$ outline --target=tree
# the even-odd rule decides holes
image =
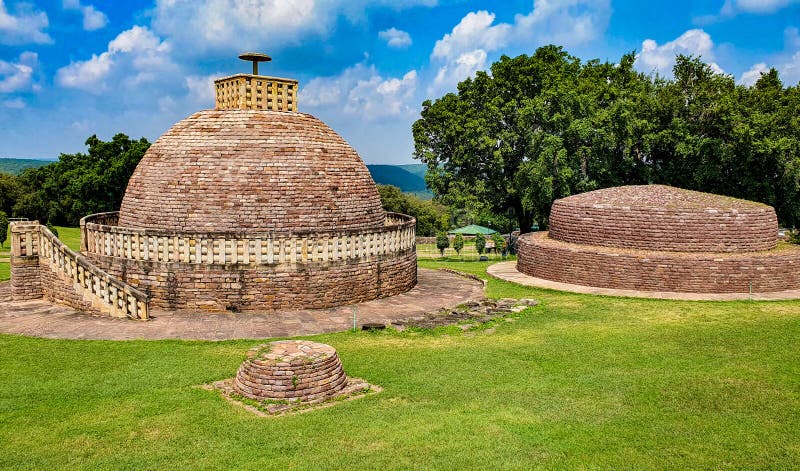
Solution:
[[[625,55],[618,65],[594,61],[584,64],[555,45],[540,48],[531,56],[503,57],[492,65],[490,74],[482,71],[458,85],[458,94],[450,93],[434,101],[424,101],[421,119],[414,123],[415,157],[428,165],[426,181],[440,201],[479,213],[485,209],[498,214],[513,214],[522,232],[529,232],[535,220],[545,228],[553,199],[592,189],[601,185],[643,180],[645,174],[641,157],[643,143],[637,134],[647,121],[641,117],[635,99],[648,89],[646,77],[633,70],[633,54]]]
[[[8,233],[9,221],[7,215],[4,211],[0,210],[0,247],[3,247],[7,239]]]
[[[59,235],[58,231],[54,225],[49,222],[46,223],[46,227],[55,237],[59,237]]]
[[[479,254],[483,254],[485,250],[486,244],[486,240],[484,235],[480,233],[478,233],[475,237],[474,241],[476,249],[476,250]]]
[[[0,210],[7,214],[12,214],[14,203],[19,197],[20,192],[19,183],[16,177],[12,175],[4,173],[0,173]]]
[[[447,207],[433,202],[424,200],[415,196],[402,192],[398,187],[389,185],[378,185],[378,190],[380,195],[383,208],[387,211],[395,212],[409,215],[417,219],[416,234],[422,236],[435,236],[437,232],[449,229],[449,212]]]
[[[150,145],[146,139],[132,140],[123,134],[117,134],[108,142],[100,140],[95,135],[87,139],[88,153],[61,154],[58,161],[42,167],[23,171],[17,179],[19,187],[18,196],[13,205],[13,215],[67,225],[77,225],[81,217],[93,213],[118,210],[122,200],[129,179],[138,163]]]
[[[437,234],[436,239],[436,244],[437,248],[440,252],[441,256],[444,257],[444,253],[445,249],[449,247],[450,245],[449,239],[447,233],[442,231]]]
[[[496,233],[492,235],[492,239],[495,245],[497,251],[500,252],[505,248],[506,244],[505,240],[501,234],[497,233]]]
[[[456,252],[460,257],[460,251],[463,249],[464,245],[464,239],[462,235],[457,233],[453,241],[453,247]]]

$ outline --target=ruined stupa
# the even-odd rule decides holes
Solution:
[[[315,116],[298,112],[298,81],[258,75],[258,63],[271,60],[267,55],[248,53],[239,57],[253,62],[253,73],[232,75],[215,81],[216,109],[200,111],[175,124],[149,148],[130,180],[119,212],[89,215],[81,221],[82,249],[75,262],[59,260],[62,255],[71,260],[70,251],[54,239],[52,249],[43,248],[56,266],[75,264],[64,273],[80,293],[74,296],[78,308],[103,310],[105,304],[113,304],[112,314],[132,315],[122,304],[130,304],[129,294],[137,296],[138,308],[152,307],[175,310],[239,312],[302,308],[323,308],[400,294],[416,285],[415,220],[409,216],[384,212],[376,187],[365,164],[345,140]],[[38,295],[64,297],[38,277],[30,295],[22,284],[26,276],[34,280],[33,262],[28,260],[28,276],[18,269],[11,278],[19,281],[17,298]],[[39,226],[16,225],[20,256],[39,256]],[[98,280],[78,281],[79,276],[96,272]],[[26,237],[31,238],[31,250],[24,248]]]

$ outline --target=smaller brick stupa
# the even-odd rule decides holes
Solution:
[[[800,289],[800,246],[779,243],[777,219],[774,209],[767,205],[734,198],[658,185],[607,188],[559,199],[552,206],[549,231],[525,234],[519,238],[517,271],[540,279],[581,286],[625,290],[690,293],[766,293]]]
[[[333,396],[342,391],[347,385],[347,378],[335,349],[329,345],[303,340],[287,340],[274,342],[256,347],[248,352],[248,357],[240,367],[233,383],[233,391],[245,397],[256,400],[285,400],[309,402],[320,401]]]

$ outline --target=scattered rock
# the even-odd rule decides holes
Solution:
[[[480,302],[469,302],[452,309],[441,309],[429,312],[422,316],[418,316],[407,320],[397,320],[390,323],[398,330],[404,330],[408,327],[427,329],[449,325],[456,325],[464,331],[471,329],[476,324],[486,323],[496,319],[502,318],[510,322],[514,320],[506,317],[511,314],[518,313],[532,306],[536,306],[539,302],[534,299],[514,299],[504,298],[502,299],[486,299]]]

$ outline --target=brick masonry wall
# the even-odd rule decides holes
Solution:
[[[415,250],[411,249],[389,257],[354,260],[343,263],[320,263],[246,266],[224,265],[203,265],[169,262],[136,261],[97,255],[89,255],[92,260],[106,271],[150,295],[150,307],[163,309],[218,312],[227,310],[254,311],[311,308],[324,308],[396,295],[415,287],[417,279]]]
[[[120,209],[119,226],[137,229],[158,229],[190,232],[319,231],[381,228],[384,224],[385,216],[376,187],[365,164],[345,140],[321,121],[307,113],[231,110],[221,111],[200,111],[177,123],[151,146],[131,177]]]
[[[83,297],[79,288],[73,285],[73,281],[63,274],[58,273],[52,270],[42,262],[40,269],[43,297],[49,301],[66,305],[77,310],[96,315],[103,315],[104,313],[89,301]]]
[[[549,221],[551,238],[566,242],[599,246],[681,252],[752,252],[773,249],[777,243],[777,218],[773,208],[765,205],[714,195],[655,185],[612,188],[573,196],[555,201],[552,207]]]
[[[679,253],[616,249],[566,243],[550,239],[547,232],[525,234],[520,238],[517,267],[520,272],[536,277],[560,282],[605,288],[656,291],[711,293],[748,292],[752,281],[753,292],[767,292],[800,289],[800,247],[783,248],[755,254]]]
[[[43,294],[41,271],[38,256],[13,256],[11,264],[11,286],[12,298],[16,301],[42,298]]]

